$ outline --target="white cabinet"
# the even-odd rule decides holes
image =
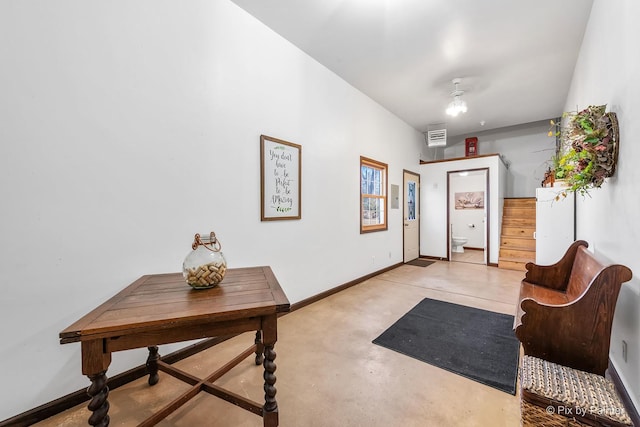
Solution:
[[[536,265],[550,265],[558,262],[575,239],[575,196],[573,192],[567,192],[564,198],[561,194],[557,201],[556,198],[562,189],[557,187],[536,189]]]

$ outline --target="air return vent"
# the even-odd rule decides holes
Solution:
[[[436,129],[427,131],[427,143],[428,147],[435,147],[446,146],[446,129],[442,128],[443,129]]]

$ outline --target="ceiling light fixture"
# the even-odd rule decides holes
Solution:
[[[453,101],[450,102],[446,111],[448,115],[455,117],[460,113],[467,113],[467,105],[465,101],[460,97],[465,93],[457,87],[461,82],[461,78],[456,78],[452,80],[455,87],[455,91],[451,92],[451,96],[453,96]]]

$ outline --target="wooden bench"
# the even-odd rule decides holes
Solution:
[[[608,361],[611,331],[616,303],[622,283],[631,280],[632,271],[624,265],[603,265],[587,250],[588,244],[584,241],[576,241],[570,246],[561,260],[552,266],[540,266],[530,262],[526,266],[527,272],[521,284],[517,313],[514,322],[515,333],[523,346],[525,354],[578,370],[603,375],[608,366]]]

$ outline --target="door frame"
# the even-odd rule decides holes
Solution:
[[[404,259],[405,257],[405,252],[404,211],[406,201],[405,200],[405,190],[406,186],[405,177],[405,173],[413,175],[417,178],[417,187],[416,191],[418,202],[416,208],[417,221],[418,231],[418,258],[420,258],[420,224],[421,220],[420,211],[420,207],[422,203],[422,198],[420,194],[420,174],[403,168],[403,181],[402,192],[403,196],[402,201],[402,212],[401,217],[403,234],[402,232],[403,244],[403,263],[408,262]]]
[[[485,236],[486,246],[484,249],[484,265],[489,265],[490,261],[490,242],[491,238],[490,229],[490,200],[490,167],[483,167],[485,168],[461,169],[462,170],[447,171],[446,208],[447,246],[447,261],[451,261],[451,235],[450,212],[451,207],[450,180],[451,174],[457,174],[461,172],[466,172],[485,171],[485,175],[486,179],[485,184]]]

